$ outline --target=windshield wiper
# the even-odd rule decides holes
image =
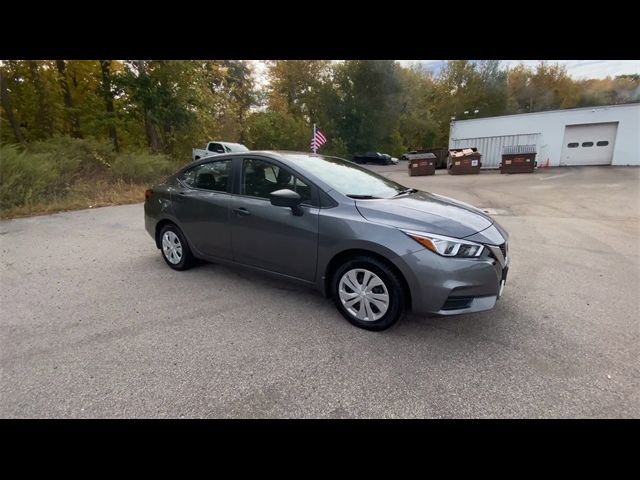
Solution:
[[[354,199],[380,199],[380,197],[376,197],[371,195],[364,195],[350,194],[345,195],[347,196]]]
[[[403,190],[397,193],[395,196],[398,196],[404,194],[410,193],[414,193],[418,191],[418,190],[413,188],[409,188],[404,190]]]

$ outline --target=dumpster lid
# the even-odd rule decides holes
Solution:
[[[502,152],[503,155],[516,154],[521,154],[536,153],[536,145],[513,145],[509,146],[504,146]]]
[[[409,160],[413,160],[432,159],[437,159],[436,155],[432,153],[417,153],[415,154],[408,154],[406,155]]]

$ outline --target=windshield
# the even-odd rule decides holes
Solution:
[[[406,191],[406,187],[346,160],[335,157],[326,157],[302,155],[289,155],[300,166],[317,177],[337,191],[345,195],[358,198],[390,198]]]

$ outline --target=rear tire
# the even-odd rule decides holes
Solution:
[[[332,280],[332,295],[335,305],[343,316],[351,323],[360,328],[373,331],[380,331],[390,328],[404,316],[406,312],[405,298],[402,283],[395,273],[383,262],[374,258],[362,255],[351,258],[341,265],[334,273]]]
[[[192,267],[195,261],[185,237],[181,230],[174,224],[167,224],[162,229],[160,233],[160,248],[162,256],[165,261],[172,269],[180,271],[188,269]]]

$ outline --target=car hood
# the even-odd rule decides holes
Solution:
[[[356,207],[362,216],[372,222],[393,226],[399,228],[425,232],[460,238],[468,237],[488,228],[494,223],[493,219],[480,210],[468,204],[440,195],[419,191],[410,194],[388,199],[356,200]]]

